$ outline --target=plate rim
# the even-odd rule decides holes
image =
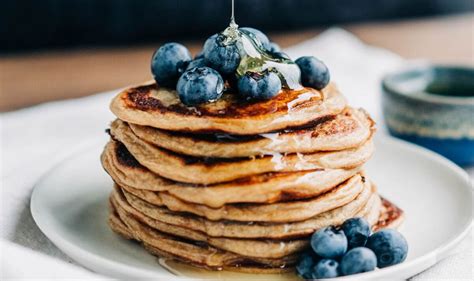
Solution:
[[[47,238],[62,251],[72,259],[89,269],[105,276],[144,278],[170,278],[170,276],[163,276],[155,271],[147,269],[139,269],[121,262],[111,260],[83,249],[75,244],[63,238],[50,229],[46,227],[42,217],[38,212],[38,198],[43,183],[65,162],[82,152],[90,150],[100,145],[105,145],[103,139],[95,139],[95,140],[77,147],[54,164],[44,173],[34,185],[30,201],[30,211],[34,221],[38,227]],[[342,276],[337,278],[337,280],[363,279],[377,279],[395,273],[409,273],[405,277],[410,277],[422,272],[445,258],[447,253],[462,241],[473,227],[473,215],[471,211],[469,221],[461,227],[462,231],[449,238],[446,242],[439,245],[432,251],[422,255],[410,261],[382,269],[350,276]],[[379,141],[390,142],[403,147],[413,152],[419,153],[433,161],[438,162],[453,172],[468,183],[470,178],[467,172],[457,165],[448,159],[428,149],[412,143],[386,135],[378,134],[376,137]],[[197,279],[174,275],[171,280],[199,280]],[[471,205],[472,203],[473,187],[467,188],[471,195]],[[424,266],[421,271],[417,270],[420,266]]]

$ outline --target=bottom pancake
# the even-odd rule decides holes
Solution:
[[[203,232],[191,229],[186,226],[179,226],[162,222],[162,221],[154,219],[139,211],[128,204],[120,194],[120,190],[115,190],[111,196],[112,201],[118,214],[126,213],[132,216],[140,222],[154,229],[167,234],[184,238],[195,241],[202,242],[217,248],[244,256],[266,258],[279,258],[299,252],[308,247],[308,239],[297,238],[295,239],[269,239],[265,237],[261,237],[257,239],[227,238],[228,237],[212,237]],[[376,204],[371,204],[374,206],[369,206],[370,210],[366,215],[366,218],[370,219],[372,225],[376,224],[380,209],[380,203]],[[373,196],[377,196],[375,193]]]
[[[142,242],[143,246],[152,254],[160,257],[171,258],[189,265],[205,268],[211,270],[225,270],[255,273],[266,273],[266,274],[287,272],[292,269],[297,261],[298,254],[293,254],[279,258],[262,258],[248,257],[222,250],[207,244],[186,239],[163,233],[144,224],[137,220],[134,216],[122,211],[117,212],[117,203],[111,200],[111,210],[108,223],[112,230],[126,238],[136,240]],[[403,212],[396,206],[388,201],[383,199],[383,206],[382,211],[379,216],[379,220],[373,228],[377,229],[391,227],[397,227],[403,219]]]

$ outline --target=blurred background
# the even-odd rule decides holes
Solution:
[[[179,41],[187,45],[195,54],[208,36],[227,27],[230,15],[231,0],[2,0],[0,12],[0,111],[9,111],[47,101],[78,97],[116,88],[150,79],[149,62],[153,50],[165,41]],[[241,26],[252,26],[262,30],[284,48],[315,36],[330,26],[338,25],[353,33],[367,43],[388,49],[406,58],[425,58],[435,62],[454,64],[473,64],[474,1],[469,0],[236,0],[236,19]]]

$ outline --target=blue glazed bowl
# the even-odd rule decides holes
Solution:
[[[413,67],[400,72],[388,75],[382,79],[382,104],[383,114],[390,134],[428,148],[441,154],[460,165],[474,165],[474,68],[464,67],[454,67],[430,65]]]

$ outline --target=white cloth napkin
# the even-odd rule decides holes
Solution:
[[[0,277],[19,278],[31,277],[46,278],[43,274],[45,269],[54,270],[56,278],[88,278],[87,274],[81,276],[83,269],[60,251],[42,234],[32,219],[29,208],[30,195],[35,182],[49,169],[69,152],[72,148],[88,144],[102,134],[113,116],[108,109],[110,99],[118,90],[83,98],[49,103],[0,115],[1,146],[0,155],[1,197],[0,238],[53,257],[57,259],[45,259],[43,255],[9,245],[2,241],[0,252],[10,257],[2,260],[2,268]],[[380,111],[379,95],[380,79],[384,74],[406,64],[399,56],[382,49],[368,46],[348,32],[334,27],[315,38],[292,47],[286,50],[293,59],[303,55],[313,55],[323,60],[329,67],[333,81],[337,81],[340,88],[353,106],[366,108],[378,123],[382,123]],[[417,280],[428,279],[472,279],[472,234],[456,250],[457,254],[413,278]],[[63,262],[76,264],[79,269],[73,268]],[[28,261],[28,267],[24,266],[24,261]]]
[[[104,280],[104,277],[100,277],[83,268],[68,263],[60,262],[56,259],[34,251],[5,240],[1,240],[0,244],[2,251],[1,276],[1,280],[18,279],[50,280],[67,277],[67,279],[76,280],[80,279],[87,280]]]

